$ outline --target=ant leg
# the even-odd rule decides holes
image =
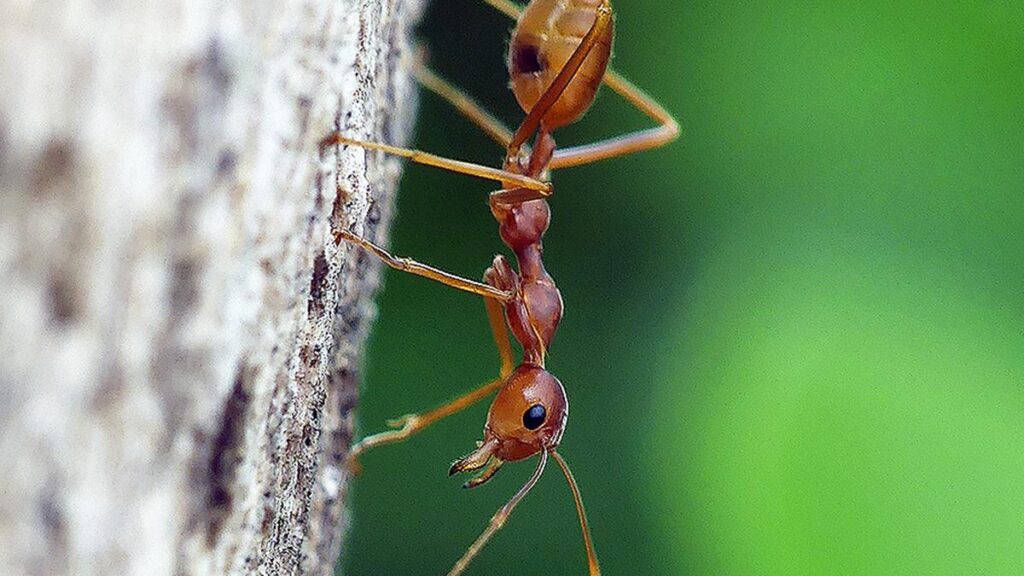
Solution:
[[[368,450],[378,446],[402,442],[437,421],[461,411],[489,396],[505,382],[502,377],[489,382],[454,400],[421,414],[408,414],[401,417],[387,422],[389,426],[399,429],[391,430],[367,436],[352,446],[347,457],[348,468],[357,475],[361,470],[358,460],[361,455]]]
[[[556,151],[549,167],[553,169],[576,166],[659,147],[677,138],[680,132],[679,124],[665,109],[639,88],[612,70],[607,70],[603,82],[609,87],[650,118],[660,125],[655,128],[643,130],[591,144],[563,149]]]
[[[518,5],[508,0],[484,0],[486,4],[491,6],[512,19],[517,20],[522,12],[522,8]]]
[[[497,289],[490,285],[460,277],[408,258],[394,256],[383,248],[369,241],[346,230],[342,229],[334,232],[335,242],[340,244],[342,240],[355,244],[371,252],[389,266],[395,269],[430,279],[454,288],[503,302],[509,301],[512,297],[510,293]]]
[[[321,140],[320,145],[321,150],[333,145],[351,145],[361,147],[365,149],[381,151],[388,154],[406,158],[413,162],[454,172],[522,187],[542,192],[551,192],[552,184],[504,170],[443,157],[417,150],[398,147],[380,143],[357,140],[343,136],[335,131]]]
[[[410,414],[389,422],[390,426],[401,428],[368,436],[351,447],[348,457],[348,464],[353,473],[359,473],[358,457],[363,453],[372,448],[382,445],[402,442],[435,422],[465,409],[488,396],[501,386],[514,369],[512,351],[505,322],[503,307],[498,301],[486,297],[484,300],[492,333],[501,358],[501,365],[498,378],[448,403],[422,414]]]
[[[492,332],[501,360],[501,365],[499,373],[502,381],[511,374],[514,368],[514,363],[511,344],[509,338],[504,313],[504,306],[497,301],[489,298],[484,300]]]
[[[347,457],[347,463],[350,470],[355,474],[359,474],[361,470],[358,460],[361,455],[371,449],[379,446],[403,442],[432,424],[438,421],[461,411],[486,398],[496,391],[504,382],[504,377],[500,377],[485,384],[454,400],[421,414],[408,414],[387,422],[388,426],[399,429],[391,430],[367,436],[352,446]]]
[[[423,65],[418,65],[415,71],[415,75],[418,81],[423,87],[441,97],[476,125],[503,148],[507,147],[512,138],[512,132],[499,120],[487,111],[477,102],[462,90],[451,84]]]

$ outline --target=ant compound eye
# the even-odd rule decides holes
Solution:
[[[527,409],[523,416],[523,423],[526,428],[530,430],[534,430],[538,428],[543,424],[546,417],[546,410],[542,404],[536,404]]]
[[[520,44],[515,47],[512,60],[513,73],[517,75],[522,75],[535,74],[544,70],[544,65],[537,47],[529,44]]]

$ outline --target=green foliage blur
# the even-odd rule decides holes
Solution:
[[[566,313],[548,367],[566,386],[573,409],[562,449],[581,484],[602,566],[609,575],[1024,574],[1024,2],[760,2],[618,1],[615,66],[679,116],[684,137],[665,149],[557,173],[545,258],[565,297]],[[346,574],[444,574],[530,473],[533,463],[509,464],[489,485],[467,492],[445,474],[450,461],[473,449],[486,415],[486,402],[404,443],[370,452],[352,489],[354,521],[341,563]],[[362,433],[381,431],[384,419],[432,407],[493,377],[498,365],[481,300],[423,280],[389,272],[369,355],[360,412]],[[408,165],[391,243],[395,251],[476,279],[502,247],[485,201],[490,183]],[[433,66],[512,124],[522,117],[507,87],[503,59],[510,22],[477,0],[434,0],[421,30]],[[554,466],[470,569],[469,574],[586,574],[583,549],[568,488]],[[417,147],[496,166],[502,152],[437,98],[423,94]],[[648,126],[641,116],[605,90],[589,116],[557,137],[565,146]]]

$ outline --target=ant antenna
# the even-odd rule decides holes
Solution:
[[[460,576],[496,532],[502,528],[515,507],[532,489],[539,480],[545,468],[549,454],[555,460],[566,479],[572,493],[580,524],[587,556],[589,576],[600,576],[600,569],[590,532],[580,491],[577,483],[565,459],[554,450],[545,450],[540,453],[538,465],[532,476],[514,496],[494,514],[488,526],[474,542],[449,572],[448,576]],[[488,480],[499,466],[493,466],[485,475]],[[482,480],[474,485],[482,484]],[[467,487],[474,487],[467,483]]]
[[[593,544],[580,491],[573,475],[567,463],[561,455],[552,449],[551,454],[561,469],[571,489],[579,520],[586,550],[588,562],[589,576],[600,576],[600,570],[595,550]]]
[[[488,526],[474,542],[449,572],[448,576],[460,576],[475,557],[497,531],[502,528],[515,507],[530,491],[536,484],[544,471],[547,461],[548,451],[540,451],[540,457],[537,468],[531,477],[513,497],[493,515]],[[556,460],[561,460],[556,455]]]

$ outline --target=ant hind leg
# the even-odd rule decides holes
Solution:
[[[455,275],[405,257],[396,257],[383,248],[345,229],[334,230],[335,242],[339,244],[342,240],[357,245],[370,252],[380,259],[389,267],[433,280],[454,288],[482,296],[502,302],[506,302],[511,298],[511,294],[484,283],[471,280]]]
[[[522,11],[522,7],[509,0],[484,0],[484,2],[514,20],[518,20],[519,17]]]
[[[509,171],[444,157],[418,150],[393,146],[387,144],[360,140],[347,137],[337,132],[333,132],[321,140],[320,145],[321,150],[331,146],[342,145],[351,145],[406,158],[412,162],[512,185],[550,194],[551,188],[550,183]],[[423,65],[417,63],[414,73],[418,82],[426,89],[442,98],[468,119],[503,148],[507,148],[513,137],[512,132],[504,124],[464,91],[453,85]]]
[[[608,69],[602,82],[632,105],[657,123],[657,127],[638,131],[590,144],[567,148],[556,151],[549,167],[555,169],[576,166],[656,148],[674,140],[679,136],[680,128],[674,117],[652,98],[639,88],[614,71]]]
[[[416,68],[415,73],[417,80],[423,87],[437,95],[447,102],[484,132],[503,148],[507,147],[512,138],[512,132],[506,126],[463,90],[450,83],[424,65],[420,64]]]

